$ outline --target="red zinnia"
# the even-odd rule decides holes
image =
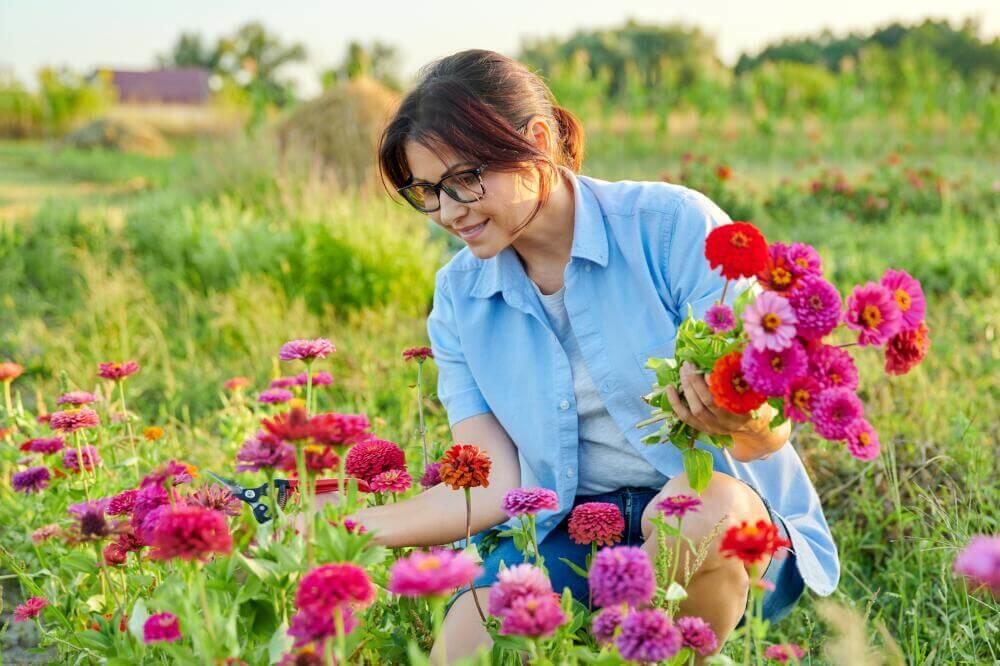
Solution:
[[[345,470],[350,475],[367,482],[379,473],[392,469],[406,469],[405,455],[402,449],[392,442],[371,437],[353,446],[348,452],[345,459]]]
[[[368,418],[362,414],[323,413],[313,417],[310,421],[311,437],[317,443],[337,447],[349,446],[357,442],[366,432],[371,427]]]
[[[312,426],[306,410],[302,407],[293,407],[289,412],[278,414],[274,418],[262,420],[262,424],[269,433],[285,441],[294,441],[308,439],[312,433]]]
[[[43,597],[34,596],[29,598],[22,604],[15,608],[13,616],[15,622],[19,622],[38,617],[43,608],[47,607],[49,604],[48,600]]]
[[[402,355],[404,360],[408,360],[415,359],[421,363],[428,358],[433,358],[433,354],[431,348],[427,347],[413,347],[403,351]]]
[[[196,506],[178,505],[161,516],[152,533],[153,559],[166,559],[179,558],[187,560],[205,560],[213,553],[227,554],[232,551],[233,542],[224,516],[220,512],[207,510]]]
[[[476,445],[456,444],[443,455],[439,471],[441,480],[455,490],[476,487],[488,487],[491,464],[491,458]]]
[[[595,543],[601,546],[611,546],[621,540],[625,527],[624,519],[618,507],[614,504],[602,502],[590,502],[577,505],[571,512],[568,525],[568,533],[574,542],[580,544],[590,544]]]
[[[742,360],[742,352],[736,351],[718,359],[708,378],[708,384],[715,402],[722,407],[734,413],[741,414],[747,413],[763,404],[766,400],[765,396],[753,390],[745,379],[741,368]]]
[[[780,536],[777,526],[773,523],[763,520],[758,520],[754,526],[743,520],[739,526],[730,527],[724,535],[720,545],[720,549],[726,557],[737,557],[748,564],[753,564],[761,560],[764,555],[774,555],[780,547],[790,547],[791,543]]]
[[[888,374],[899,375],[905,374],[922,361],[930,348],[929,330],[925,322],[921,322],[916,330],[908,331],[903,331],[890,338],[885,349],[885,370]]]
[[[721,267],[722,275],[728,279],[737,279],[741,277],[751,277],[762,271],[767,266],[768,252],[766,240],[759,230],[748,222],[734,222],[717,227],[707,235],[705,247],[705,255],[712,268]]]

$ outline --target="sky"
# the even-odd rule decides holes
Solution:
[[[838,34],[853,30],[867,30],[894,20],[912,22],[928,17],[958,21],[968,17],[979,17],[985,36],[1000,35],[1000,2],[987,0],[849,0],[818,2],[806,0],[613,0],[607,3],[590,0],[505,0],[491,3],[484,0],[377,0],[373,1],[319,0],[175,0],[153,3],[119,0],[0,0],[0,71],[11,71],[20,81],[32,84],[37,67],[66,65],[85,74],[98,67],[141,69],[155,65],[155,56],[168,51],[182,31],[200,32],[209,44],[248,20],[260,20],[284,40],[304,43],[310,60],[287,70],[301,95],[308,96],[319,90],[318,71],[340,63],[349,40],[367,43],[377,39],[399,48],[404,77],[412,77],[423,63],[466,48],[485,48],[516,56],[523,38],[568,36],[576,30],[620,26],[629,17],[643,22],[678,23],[698,27],[716,39],[719,54],[726,63],[733,64],[742,52],[754,52],[779,37],[812,35],[826,27]]]

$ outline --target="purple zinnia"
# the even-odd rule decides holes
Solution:
[[[611,642],[614,638],[615,631],[621,624],[624,617],[624,611],[622,606],[617,605],[608,607],[603,609],[595,615],[592,621],[592,631],[595,638],[599,644],[603,645]]]
[[[798,321],[796,328],[799,336],[809,339],[819,339],[828,334],[839,324],[842,311],[840,294],[834,286],[819,276],[807,275],[798,282],[796,287],[788,293],[788,300],[792,307]]]
[[[143,628],[143,639],[144,643],[149,644],[156,642],[174,642],[181,639],[177,616],[168,612],[164,612],[152,615],[145,622]]]
[[[551,594],[553,590],[550,582],[541,569],[529,564],[520,564],[504,569],[498,573],[496,583],[490,588],[489,599],[489,613],[496,616],[500,616],[510,608],[513,600],[522,596]]]
[[[35,438],[27,441],[21,446],[21,450],[45,454],[52,454],[61,451],[65,446],[63,438],[58,436],[50,438]]]
[[[295,450],[290,444],[261,430],[254,436],[246,440],[236,455],[237,464],[236,471],[258,471],[262,469],[285,469],[294,468],[295,462]]]
[[[614,642],[621,656],[627,660],[641,662],[658,662],[671,658],[679,652],[682,646],[682,634],[663,611],[658,609],[645,609],[628,612],[621,625],[621,632]]]
[[[269,389],[286,389],[298,385],[295,377],[280,377],[269,382]]]
[[[321,338],[311,340],[303,339],[293,340],[285,343],[281,348],[279,354],[280,360],[285,361],[299,360],[310,361],[317,358],[324,358],[331,353],[336,351],[335,346],[327,339]]]
[[[440,472],[440,462],[434,462],[428,464],[420,480],[420,484],[423,489],[428,489],[441,483]]]
[[[656,504],[656,509],[660,511],[667,517],[677,517],[681,519],[688,513],[696,510],[702,505],[702,501],[698,497],[682,494],[669,496]]]
[[[861,417],[846,426],[845,435],[848,450],[853,457],[863,461],[869,461],[875,459],[880,454],[880,443],[876,432],[869,422]]]
[[[502,635],[515,635],[535,638],[549,635],[567,620],[559,604],[558,595],[549,592],[548,594],[535,594],[518,597],[513,600],[510,606],[503,615],[500,631]]]
[[[718,646],[717,636],[710,626],[700,617],[688,616],[677,619],[676,626],[681,632],[684,647],[690,648],[702,656],[707,656],[714,652]]]
[[[601,607],[624,603],[628,603],[635,606],[642,606],[651,600],[656,588],[655,574],[647,553],[642,548],[629,546],[620,546],[601,549],[592,561],[589,573],[589,584],[594,604]]]
[[[810,347],[808,354],[809,366],[809,375],[813,377],[823,389],[839,387],[856,390],[859,384],[859,375],[853,360],[849,353],[838,347],[822,344]]]
[[[741,369],[745,380],[753,390],[770,397],[784,395],[793,379],[805,373],[807,368],[807,356],[801,344],[793,339],[788,346],[780,350],[767,349],[761,350],[749,345],[745,350],[741,362]]]
[[[767,349],[778,351],[788,347],[795,338],[797,318],[788,300],[775,292],[765,291],[746,307],[742,316],[745,330],[753,347],[760,351]]]
[[[97,396],[92,393],[83,391],[70,391],[60,396],[57,400],[57,404],[67,404],[80,406],[92,403],[98,400]]]
[[[875,345],[881,346],[901,330],[902,316],[900,309],[892,293],[885,287],[879,284],[869,282],[862,286],[856,286],[847,299],[844,321],[848,327],[859,332],[858,341],[859,346]]]
[[[50,427],[56,430],[66,433],[71,433],[84,428],[92,428],[100,425],[100,420],[97,413],[93,410],[88,408],[82,408],[56,412],[52,413],[49,422]]]
[[[732,331],[735,327],[735,317],[731,308],[724,304],[719,303],[711,306],[707,311],[705,317],[705,322],[714,333],[724,333]]]
[[[544,510],[557,511],[559,507],[558,496],[554,491],[544,488],[535,487],[531,488],[515,488],[504,495],[500,506],[510,518],[527,515],[534,515]]]
[[[294,394],[286,389],[270,388],[261,392],[258,396],[258,402],[266,404],[274,404],[287,402],[293,398]]]
[[[102,459],[95,447],[91,445],[80,446],[80,454],[82,457],[82,465],[84,470],[90,471],[102,463]],[[70,471],[77,472],[81,472],[81,461],[78,457],[78,452],[76,448],[68,448],[64,450],[63,459],[63,465]]]
[[[954,571],[968,579],[976,585],[984,585],[995,595],[1000,597],[1000,536],[976,535],[971,541],[959,554],[954,563]]]
[[[13,474],[12,479],[12,486],[15,491],[27,494],[36,493],[46,488],[51,477],[48,468],[41,466],[37,466]]]
[[[817,399],[813,414],[813,421],[817,433],[827,439],[834,440],[841,440],[846,437],[847,429],[854,421],[863,417],[864,411],[863,405],[855,393],[850,389],[841,387],[824,390]]]

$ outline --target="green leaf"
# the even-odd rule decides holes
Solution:
[[[713,469],[713,459],[711,453],[697,448],[690,448],[683,451],[682,455],[685,471],[688,477],[688,481],[692,488],[698,493],[704,492],[711,480]]]
[[[278,627],[272,636],[268,644],[268,655],[270,664],[274,664],[280,661],[283,655],[290,651],[293,641],[291,637],[287,635],[287,625],[283,622]]]
[[[127,624],[128,632],[139,641],[143,641],[143,630],[145,623],[149,616],[144,600],[140,597],[134,604]]]
[[[560,557],[559,559],[576,573],[580,576],[586,579],[588,578],[587,571],[583,569],[569,559]]]
[[[91,630],[84,630],[86,631],[77,632],[76,636],[80,643],[89,648],[103,652],[111,649],[112,645],[110,639],[103,634],[99,632]]]

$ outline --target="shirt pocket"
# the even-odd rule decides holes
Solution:
[[[661,340],[634,354],[635,361],[648,380],[650,386],[652,386],[656,379],[655,371],[646,367],[647,360],[652,357],[661,358],[672,358],[674,354],[674,350],[676,338],[677,337],[673,336],[665,340]]]

